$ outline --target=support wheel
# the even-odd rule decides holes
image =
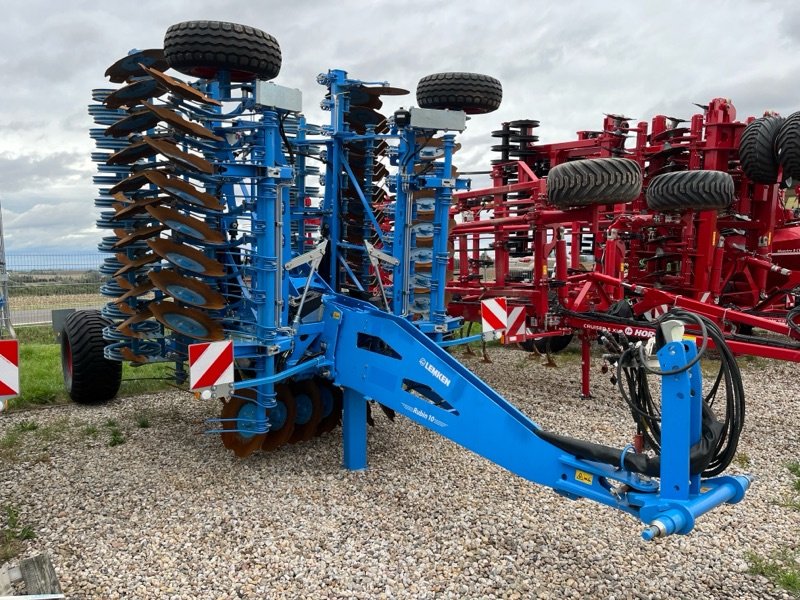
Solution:
[[[214,78],[219,71],[228,71],[232,81],[247,81],[257,78],[265,80],[273,79],[279,74],[282,61],[280,46],[274,37],[256,28],[233,23],[217,21],[187,21],[170,26],[164,36],[164,54],[169,66],[182,73],[195,77]]]
[[[698,170],[692,171],[675,172],[659,175],[652,179],[647,189],[646,198],[648,208],[655,211],[716,210],[722,210],[727,208],[734,202],[734,183],[732,177],[727,173],[719,171],[710,171]]]
[[[770,185],[776,183],[780,166],[776,150],[776,137],[784,121],[782,117],[762,117],[748,124],[742,135],[739,148],[739,156],[742,168],[746,176],[755,183]]]
[[[598,158],[572,161],[560,164],[550,170],[547,179],[547,194],[549,203],[558,208],[563,209],[582,206],[627,203],[632,201],[641,194],[642,177],[640,167],[635,161],[621,158]]]
[[[497,110],[501,104],[503,93],[500,81],[487,75],[473,73],[455,72],[448,72],[428,75],[419,80],[416,94],[417,102],[421,108],[438,109],[461,110],[469,114],[484,114]]]
[[[776,137],[776,149],[779,162],[783,169],[783,180],[790,178],[795,181],[800,180],[800,110],[790,115],[783,123],[780,128]]]
[[[80,310],[70,315],[65,321],[61,336],[61,349],[62,369],[65,386],[70,397],[75,403],[91,405],[102,404],[112,399],[117,393],[121,384],[122,370],[122,362],[105,359],[104,352],[106,342],[103,337],[103,329],[114,323],[102,316],[99,310]]]

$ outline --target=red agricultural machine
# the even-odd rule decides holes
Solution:
[[[580,131],[575,141],[538,145],[537,120],[512,121],[493,133],[500,142],[491,149],[500,155],[492,164],[493,187],[456,194],[450,233],[457,266],[447,288],[451,295],[450,313],[480,322],[480,301],[494,297],[508,298],[507,343],[522,343],[526,349],[549,353],[563,349],[578,331],[584,347],[584,393],[588,393],[588,352],[591,339],[603,329],[629,337],[652,337],[649,321],[674,306],[707,316],[720,326],[735,352],[800,362],[800,209],[788,206],[786,192],[800,175],[800,112],[784,119],[773,113],[739,122],[731,101],[717,97],[688,121],[662,115],[633,126],[627,117],[607,114],[600,131]],[[486,250],[493,251],[493,277],[485,259]]]

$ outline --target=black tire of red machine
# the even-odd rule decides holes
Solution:
[[[785,120],[781,117],[769,116],[756,119],[747,125],[743,131],[739,147],[739,157],[742,169],[747,177],[755,183],[769,185],[777,182],[780,165],[778,158],[776,145],[778,133]]]
[[[634,161],[622,158],[600,158],[579,160],[559,164],[551,169],[547,177],[547,196],[550,204],[561,209],[593,205],[614,204],[631,202],[640,195],[642,186],[642,175],[638,164]]]
[[[778,160],[783,170],[783,180],[792,179],[794,184],[800,181],[800,110],[790,115],[783,123],[780,128],[776,137],[776,149]]]
[[[727,172],[698,170],[667,173],[654,177],[649,183],[646,194],[647,205],[649,209],[656,211],[677,212],[688,210],[725,210],[734,202],[734,181]]]

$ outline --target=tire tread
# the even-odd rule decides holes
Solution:
[[[463,110],[469,114],[484,114],[496,110],[501,104],[503,92],[500,81],[490,76],[476,73],[454,72],[430,74],[419,80],[416,93],[417,103],[421,108]]]
[[[67,391],[74,402],[81,404],[102,404],[112,399],[117,393],[121,384],[122,368],[121,362],[105,359],[104,352],[106,342],[103,338],[103,330],[113,322],[102,316],[99,310],[80,310],[72,314],[65,320],[62,332],[62,365]],[[66,375],[65,352],[66,343],[70,346],[72,357],[72,380],[70,384]]]
[[[558,208],[565,208],[595,205],[625,203],[633,201],[641,193],[642,181],[641,171],[637,162],[624,158],[600,158],[579,160],[563,163],[551,169],[547,178],[547,193],[549,203]]]
[[[656,176],[650,181],[646,194],[647,207],[651,210],[657,211],[678,212],[688,210],[725,210],[734,202],[734,181],[730,174],[721,171],[701,170],[666,173]]]
[[[239,79],[253,78],[272,79],[279,74],[282,62],[280,46],[274,37],[259,29],[233,23],[214,21],[188,21],[175,24],[169,27],[164,38],[164,51],[166,60],[171,67],[182,73],[193,76],[202,76],[205,71],[225,70],[236,71]]]

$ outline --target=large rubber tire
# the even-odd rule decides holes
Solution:
[[[485,114],[498,109],[501,103],[503,95],[501,81],[487,75],[473,73],[455,72],[447,72],[428,75],[419,80],[416,92],[417,102],[420,108],[461,110],[469,114]]]
[[[702,170],[694,170],[661,174],[655,177],[650,181],[646,195],[647,205],[649,209],[656,211],[719,210],[728,208],[734,202],[734,181],[728,173],[720,171]]]
[[[222,70],[229,71],[232,81],[248,81],[256,78],[268,80],[277,76],[280,72],[282,60],[280,46],[275,38],[261,30],[251,27],[233,23],[217,21],[186,21],[169,26],[164,38],[164,54],[169,66],[180,72],[194,77],[213,78]]]
[[[783,179],[791,178],[795,182],[800,181],[800,111],[792,114],[785,120],[780,128],[776,137],[776,149],[779,162],[783,169]]]
[[[572,161],[560,164],[550,170],[547,179],[547,192],[549,204],[562,209],[581,206],[611,204],[631,202],[641,194],[642,178],[640,167],[635,161],[621,158],[598,158]]]
[[[770,116],[757,119],[748,124],[743,131],[739,147],[739,156],[742,168],[746,176],[753,182],[767,185],[776,183],[780,166],[776,151],[776,137],[784,121],[781,117]]]
[[[61,334],[61,347],[62,371],[66,390],[73,401],[80,404],[102,404],[114,398],[120,388],[122,373],[122,362],[109,360],[104,357],[106,342],[103,338],[103,329],[113,323],[96,310],[81,310],[67,316]]]

